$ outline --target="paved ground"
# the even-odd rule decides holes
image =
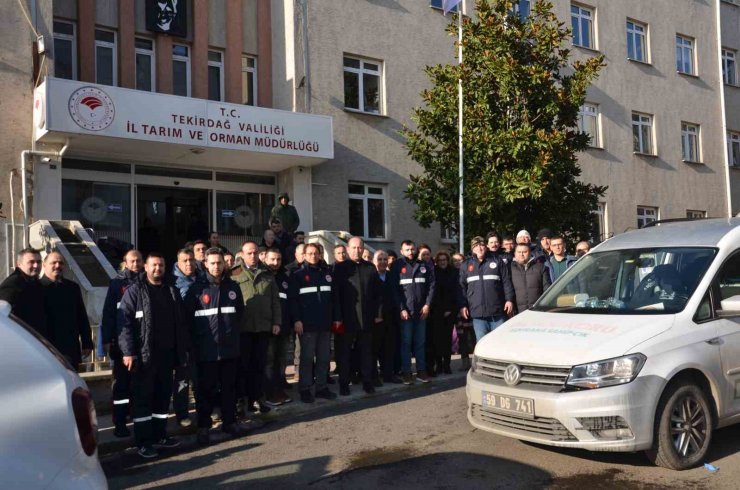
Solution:
[[[465,418],[464,377],[457,373],[424,386],[383,388],[374,396],[358,396],[337,402],[320,402],[308,410],[300,405],[275,414],[264,426],[237,440],[224,439],[204,449],[197,447],[187,436],[183,445],[153,462],[144,463],[131,452],[117,452],[101,457],[111,488],[203,489],[208,488],[293,488],[297,487],[371,489],[384,487],[432,489],[479,488],[621,489],[738,488],[740,473],[740,427],[723,429],[715,433],[713,449],[708,460],[721,469],[716,474],[700,468],[680,473],[653,467],[639,454],[604,454],[551,449],[491,435],[472,428]]]

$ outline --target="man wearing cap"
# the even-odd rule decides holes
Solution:
[[[517,233],[516,238],[516,244],[530,244],[531,242],[531,236],[529,232],[525,229],[522,229]]]
[[[459,277],[461,287],[460,308],[460,314],[463,319],[473,318],[473,326],[478,342],[485,335],[498,327],[513,313],[515,296],[509,268],[498,255],[487,254],[486,243],[484,237],[476,236],[471,241],[472,256],[461,264]]]
[[[292,205],[289,204],[289,196],[287,192],[283,192],[278,195],[278,202],[271,210],[270,220],[278,220],[282,225],[284,230],[288,233],[292,235],[298,228],[300,221],[296,208]]]
[[[551,245],[551,240],[553,236],[552,231],[548,228],[544,228],[538,231],[537,238],[538,244],[533,252],[532,256],[536,259],[541,261],[545,261],[550,258],[552,254]]]

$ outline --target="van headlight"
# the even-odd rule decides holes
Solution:
[[[593,389],[629,383],[635,379],[646,362],[646,356],[639,353],[612,359],[580,365],[573,367],[566,382],[567,387],[582,389]]]

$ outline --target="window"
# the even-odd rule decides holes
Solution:
[[[223,81],[223,53],[216,51],[208,51],[208,99],[215,101],[222,101],[224,93]]]
[[[588,48],[595,49],[593,23],[593,10],[576,5],[571,5],[571,17],[573,41],[574,45]]]
[[[106,85],[115,86],[117,83],[117,60],[116,37],[115,32],[101,29],[95,29],[95,69],[96,83]]]
[[[381,104],[381,63],[379,62],[347,57],[344,57],[344,76],[345,108],[367,113],[380,114],[382,109]]]
[[[690,162],[699,162],[700,160],[699,134],[700,130],[699,126],[694,124],[682,122],[681,126],[682,140],[682,160]]]
[[[588,134],[590,138],[589,146],[593,147],[601,147],[600,133],[599,128],[599,111],[598,106],[594,104],[586,103],[581,108],[579,112],[578,127],[580,132]]]
[[[654,222],[659,219],[659,209],[654,207],[637,206],[637,227],[642,228],[646,225],[650,223]]]
[[[638,23],[634,21],[628,20],[626,24],[627,32],[627,41],[628,59],[648,63],[646,36],[647,29],[646,25]]]
[[[634,113],[632,115],[633,143],[633,152],[638,153],[653,155],[652,116],[644,114]]]
[[[257,62],[256,58],[246,55],[242,55],[242,96],[243,104],[248,105],[255,106],[257,98]]]
[[[591,234],[591,240],[593,244],[597,244],[609,238],[608,225],[607,227],[606,203],[598,203],[597,208],[592,211]]]
[[[173,95],[190,96],[191,91],[190,76],[190,64],[189,47],[184,45],[174,44],[172,56],[173,62]]]
[[[154,91],[156,86],[155,81],[155,65],[154,44],[151,39],[139,38],[135,38],[135,59],[136,81],[136,89],[147,91]]]
[[[717,281],[719,290],[720,301],[729,299],[740,294],[740,253],[735,253],[732,257],[724,263],[717,277]]]
[[[677,70],[679,73],[695,75],[694,64],[694,39],[679,35],[678,35],[676,37],[676,58]]]
[[[728,160],[730,165],[731,166],[740,168],[740,133],[728,132],[727,137]]]
[[[706,218],[706,211],[696,210],[687,210],[686,213],[686,217],[689,219],[702,219]]]
[[[349,231],[354,236],[359,236],[368,239],[385,239],[387,235],[387,221],[386,190],[385,186],[379,185],[350,183],[348,187],[349,195]]]
[[[451,228],[441,225],[441,231],[440,238],[442,242],[447,243],[456,243],[459,239],[457,232]]]
[[[513,5],[513,14],[518,15],[522,21],[526,21],[530,14],[531,10],[531,6],[532,0],[516,0]]]
[[[737,76],[736,51],[726,49],[722,49],[722,58],[723,80],[725,84],[732,85],[738,85]]]
[[[54,60],[54,77],[73,80],[76,79],[77,70],[76,65],[76,50],[75,23],[53,20]]]
[[[443,9],[443,0],[431,0],[430,5],[433,8],[439,9]],[[457,5],[451,9],[450,12],[457,12],[458,10],[458,5]]]

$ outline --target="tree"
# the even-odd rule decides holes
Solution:
[[[570,31],[557,18],[549,1],[537,0],[527,18],[514,13],[512,0],[476,0],[476,16],[463,19],[463,64],[436,65],[424,69],[433,85],[421,94],[424,106],[415,108],[412,117],[416,127],[402,128],[409,156],[422,167],[423,173],[411,176],[405,197],[415,204],[414,218],[425,228],[436,222],[457,232],[458,212],[458,114],[457,81],[462,78],[464,97],[464,190],[466,236],[483,235],[492,229],[514,232],[524,226],[533,231],[545,226],[574,239],[590,236],[593,212],[607,188],[581,182],[577,153],[588,148],[589,136],[577,130],[578,114],[590,85],[604,65],[602,55],[570,62]],[[450,35],[457,36],[457,20],[453,19],[447,30]]]

